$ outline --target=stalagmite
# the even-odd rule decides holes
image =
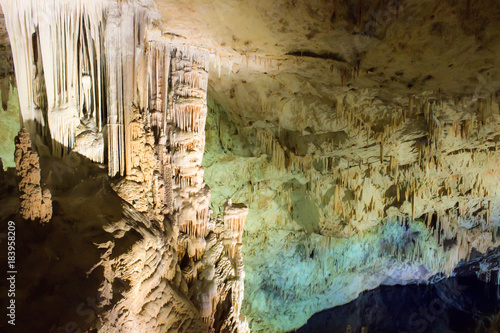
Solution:
[[[27,220],[39,221],[43,223],[49,222],[52,216],[52,205],[51,194],[49,190],[41,187],[40,180],[41,180],[39,159],[38,155],[32,148],[29,132],[23,127],[16,138],[16,148],[15,153],[16,173],[18,180],[18,184],[20,195],[21,205],[20,212],[23,218]]]

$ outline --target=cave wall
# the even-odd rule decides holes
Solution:
[[[212,102],[208,123],[205,179],[212,191],[212,209],[217,210],[226,196],[250,204],[244,234],[245,294],[243,309],[253,331],[288,331],[300,327],[313,313],[351,301],[363,290],[374,288],[381,284],[403,284],[425,281],[438,272],[452,275],[453,267],[476,251],[483,253],[498,245],[499,208],[498,203],[498,132],[500,128],[498,101],[498,7],[490,3],[446,1],[335,1],[243,2],[216,7],[201,4],[192,16],[236,16],[245,13],[243,22],[208,20],[202,22],[223,65],[220,77],[216,71],[210,77]],[[191,16],[173,2],[167,1],[159,7]],[[179,23],[172,32],[182,35],[189,34]],[[166,9],[162,17],[171,17]]]
[[[498,105],[495,99],[474,94],[455,98],[434,93],[382,101],[380,91],[337,87],[331,90],[327,101],[310,98],[311,103],[291,103],[284,95],[295,101],[307,99],[309,94],[320,94],[324,82],[304,83],[301,76],[281,74],[271,78],[261,73],[233,74],[229,77],[212,77],[214,90],[207,123],[207,150],[205,156],[205,178],[212,190],[213,210],[228,196],[249,204],[249,211],[243,241],[246,279],[243,310],[253,331],[289,331],[303,325],[314,312],[346,303],[356,298],[361,290],[372,289],[382,284],[406,284],[426,280],[440,272],[451,274],[456,265],[476,250],[482,253],[498,245],[499,208],[497,135],[499,127]],[[240,113],[241,108],[268,111]],[[230,82],[245,80],[242,86],[232,86]]]

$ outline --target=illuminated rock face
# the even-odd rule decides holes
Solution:
[[[37,138],[39,149],[46,151],[41,142],[51,142],[49,156],[62,157],[80,155],[94,162],[107,164],[109,176],[118,177],[110,181],[115,192],[131,205],[122,204],[123,219],[102,226],[102,232],[113,235],[114,239],[95,245],[103,253],[88,274],[103,270],[102,282],[99,289],[99,332],[151,332],[163,329],[174,332],[203,332],[207,331],[242,332],[249,331],[245,319],[240,314],[243,295],[243,267],[241,247],[243,226],[247,210],[241,204],[229,209],[229,221],[209,215],[210,189],[204,184],[202,162],[205,140],[209,54],[207,50],[187,45],[174,45],[162,36],[153,3],[101,1],[57,1],[48,5],[33,1],[14,3],[2,1],[12,45],[21,105],[22,120]],[[20,180],[21,210],[23,218],[49,221],[51,212],[50,192],[41,191],[38,157],[31,151],[28,132],[24,129],[19,135],[16,156]],[[113,253],[120,239],[133,240],[136,235],[140,235],[126,252],[118,256]],[[29,184],[35,186],[33,190],[27,188],[25,179],[32,174]],[[28,164],[37,170],[26,170]]]
[[[500,121],[498,104],[499,72],[498,23],[483,26],[478,22],[498,22],[500,11],[490,4],[443,1],[438,7],[432,1],[316,1],[242,1],[216,7],[194,0],[191,13],[171,0],[158,3],[163,18],[175,24],[170,33],[206,40],[220,56],[222,63],[221,75],[211,75],[211,92],[205,161],[205,179],[212,192],[212,204],[220,210],[228,196],[249,206],[243,239],[245,270],[245,294],[243,310],[254,332],[290,331],[303,325],[313,313],[351,301],[363,290],[375,288],[381,284],[403,284],[426,280],[438,272],[450,273],[461,259],[467,259],[474,248],[481,252],[497,246],[500,210],[498,165],[500,156],[497,150]],[[191,33],[182,22],[194,19],[201,28]]]
[[[295,121],[285,128],[276,126],[271,122],[240,120],[236,112],[242,105],[226,96],[210,104],[205,162],[205,178],[212,190],[212,202],[221,206],[228,195],[238,202],[248,202],[250,212],[246,220],[243,247],[245,266],[245,293],[243,312],[249,319],[252,331],[289,331],[301,326],[314,312],[346,303],[356,298],[362,290],[375,288],[381,284],[403,284],[427,280],[439,271],[449,275],[460,261],[467,258],[475,249],[483,253],[498,245],[499,206],[498,169],[499,156],[495,143],[499,125],[498,105],[495,100],[479,96],[470,96],[455,100],[427,95],[382,102],[368,90],[356,91],[337,87],[331,98],[334,106],[332,111],[317,109],[312,105],[308,111],[318,119],[302,117],[300,108],[290,110],[271,95],[261,103],[277,104],[276,108]],[[274,82],[264,83],[259,89],[273,91]],[[245,87],[251,94],[255,86],[247,82]],[[482,122],[483,110],[489,120]]]
[[[50,132],[50,137],[66,148],[74,148],[79,134],[92,135],[92,140],[86,138],[86,154],[95,161],[102,162],[104,157],[102,145],[103,103],[103,67],[102,36],[100,32],[103,9],[100,2],[56,2],[49,4],[41,4],[34,1],[25,1],[15,4],[5,1],[2,6],[6,19],[6,24],[10,35],[21,36],[26,38],[11,38],[11,45],[16,71],[17,86],[22,87],[19,93],[20,105],[23,121],[27,123],[36,122]],[[82,128],[80,119],[88,120]],[[59,149],[54,145],[53,150]]]
[[[127,252],[118,257],[112,254],[121,249],[115,249],[119,239],[96,245],[102,252],[101,261],[94,266],[92,270],[102,267],[104,280],[99,289],[99,307],[104,309],[111,306],[110,310],[103,311],[98,315],[102,326],[98,332],[154,332],[164,327],[176,332],[207,332],[206,327],[202,320],[198,311],[184,294],[178,290],[182,281],[178,265],[172,228],[160,228],[129,205],[123,205],[124,218],[118,223],[113,223],[104,227],[106,233],[124,235],[126,240],[130,235],[132,230],[140,237]],[[117,293],[121,293],[122,298],[118,301],[113,299]]]
[[[244,290],[244,269],[242,253],[242,241],[243,227],[248,210],[247,206],[240,204],[228,205],[225,210],[223,219],[219,216],[212,219],[209,227],[212,231],[206,239],[205,251],[199,262],[196,258],[197,254],[193,256],[189,254],[189,257],[194,257],[194,262],[190,261],[189,268],[184,271],[186,275],[196,276],[196,271],[201,278],[191,280],[192,288],[198,295],[195,303],[201,309],[200,313],[211,332],[250,332],[247,322],[241,312]],[[194,247],[193,240],[184,240],[183,246],[189,247]]]

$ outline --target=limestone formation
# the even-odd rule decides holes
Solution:
[[[241,311],[244,293],[244,271],[242,245],[243,226],[249,209],[243,204],[234,204],[226,207],[223,218],[213,217],[213,231],[207,236],[204,254],[199,261],[195,259],[194,266],[199,273],[199,278],[194,280],[193,289],[198,290],[198,298],[196,303],[200,305],[200,312],[205,322],[209,327],[211,332],[250,332],[247,321]]]
[[[23,127],[16,138],[15,162],[16,164],[16,173],[18,180],[19,194],[21,202],[20,211],[22,217],[27,220],[38,221],[45,223],[49,222],[52,216],[52,205],[51,194],[49,190],[41,186],[40,166],[38,154],[32,148],[29,132]]]
[[[136,230],[145,238],[121,258],[109,258],[114,243],[98,244],[99,249],[108,249],[98,265],[104,267],[105,280],[100,287],[102,306],[111,306],[111,310],[101,313],[102,331],[134,332],[151,330],[161,326],[178,327],[177,331],[203,331],[204,327],[194,328],[196,311],[189,299],[197,306],[208,327],[225,326],[224,330],[236,332],[245,325],[240,317],[243,290],[241,239],[244,215],[231,224],[237,226],[233,233],[220,238],[209,215],[210,191],[203,181],[202,163],[207,100],[209,54],[207,50],[193,46],[172,44],[161,35],[152,3],[137,2],[59,1],[47,6],[28,0],[16,5],[4,0],[2,6],[8,15],[7,26],[11,36],[17,80],[20,90],[22,120],[44,139],[52,141],[51,154],[60,157],[73,150],[95,162],[107,164],[110,177],[121,176],[112,181],[113,189],[134,208],[132,218],[150,226],[157,233],[153,235],[146,229]],[[39,205],[33,205],[38,198],[34,193],[27,202],[26,186],[20,182],[23,214],[32,219]],[[117,303],[112,297],[115,279],[128,281],[132,289]],[[210,252],[214,240],[220,244],[230,242],[225,258]],[[231,311],[220,315],[214,299],[225,301],[226,294]],[[29,133],[23,129],[20,144],[29,139]],[[229,275],[227,268],[236,262],[235,271]],[[34,44],[18,42],[23,38],[31,38]],[[149,269],[150,273],[136,276],[136,272]],[[184,310],[171,310],[172,302]],[[137,261],[137,256],[145,256],[144,263]],[[30,149],[29,158],[37,157]],[[185,256],[189,259],[187,265],[182,261]],[[39,183],[39,177],[30,183]]]
[[[100,266],[104,268],[104,276],[105,280],[100,289],[100,307],[105,308],[111,304],[110,309],[99,314],[102,324],[100,332],[144,332],[155,331],[165,327],[170,331],[181,332],[208,332],[198,311],[181,291],[182,280],[178,266],[172,229],[165,230],[157,227],[141,214],[136,212],[130,205],[126,204],[123,210],[125,217],[120,223],[115,223],[105,227],[106,232],[110,234],[121,233],[127,235],[131,228],[140,235],[140,240],[136,242],[130,250],[118,257],[112,256],[116,244],[112,242],[97,245],[104,253],[101,261],[94,269]],[[122,299],[116,303],[113,298],[116,293],[121,293]],[[116,290],[122,284],[127,287],[123,290]]]
[[[500,139],[499,56],[500,7],[493,1],[305,1],[246,0],[222,2],[162,0],[18,0],[0,0],[11,44],[16,83],[1,71],[2,109],[10,108],[0,119],[1,128],[9,127],[18,101],[22,129],[16,140],[16,167],[19,183],[20,213],[24,219],[48,222],[53,207],[82,209],[97,221],[84,240],[100,252],[100,258],[82,256],[82,261],[92,261],[88,276],[98,276],[100,302],[92,328],[104,332],[174,331],[179,332],[281,332],[297,330],[316,312],[350,302],[365,290],[387,285],[433,281],[434,276],[450,276],[476,253],[485,253],[500,245],[500,155],[497,148]],[[61,234],[76,237],[89,221],[77,216],[66,218],[55,213]],[[80,156],[80,165],[70,169],[71,181],[54,177],[53,167],[71,156]],[[118,215],[97,207],[91,196],[98,193],[107,199],[119,196]],[[9,205],[17,208],[16,193],[4,182]],[[492,266],[484,265],[475,273],[490,282]],[[7,40],[4,31],[0,29],[0,42]],[[0,181],[5,178],[0,164]]]
[[[467,260],[474,249],[483,253],[498,245],[498,169],[499,157],[495,142],[498,131],[498,112],[487,111],[489,121],[481,124],[479,111],[485,100],[478,96],[465,96],[461,98],[434,97],[431,93],[382,103],[369,90],[341,92],[336,98],[335,113],[315,110],[323,122],[309,121],[315,130],[304,128],[304,118],[297,116],[298,110],[287,111],[287,105],[275,106],[297,119],[287,129],[256,122],[250,125],[237,122],[230,125],[221,122],[229,111],[214,102],[209,113],[212,117],[208,137],[212,138],[205,165],[207,182],[212,189],[212,201],[222,206],[226,198],[220,194],[230,193],[237,200],[247,202],[254,215],[248,220],[244,240],[245,266],[260,267],[246,274],[244,312],[248,318],[267,318],[251,328],[257,331],[292,330],[327,303],[339,305],[356,298],[360,289],[372,288],[381,284],[404,284],[408,281],[426,280],[439,271],[450,275],[459,262]],[[253,158],[235,152],[240,140],[253,143]],[[497,101],[488,98],[483,109],[498,110]],[[281,280],[280,272],[285,270],[288,275]],[[229,132],[220,132],[220,127],[229,128]],[[297,321],[297,325],[291,324],[290,319]],[[216,142],[223,143],[219,149]]]

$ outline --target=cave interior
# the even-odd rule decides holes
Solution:
[[[348,332],[352,333],[455,332],[500,332],[500,87],[500,2],[496,0],[81,0],[0,0],[0,256],[5,277],[0,283],[4,315],[0,323],[0,332],[72,332],[127,333],[166,332],[289,333]]]

